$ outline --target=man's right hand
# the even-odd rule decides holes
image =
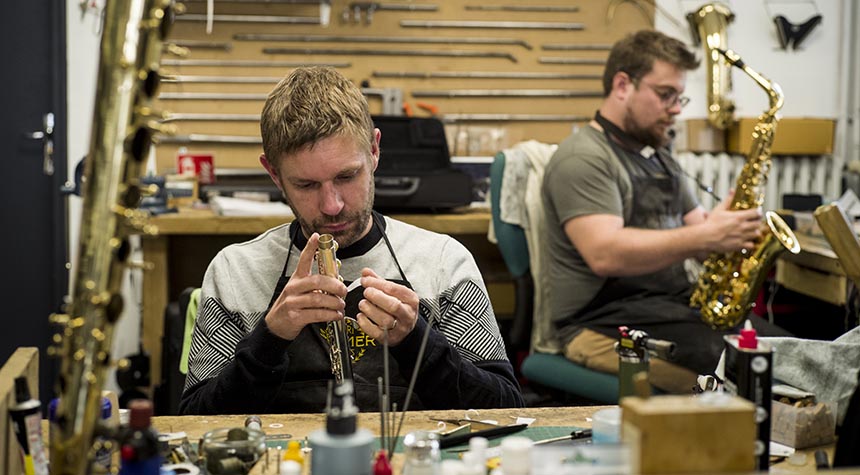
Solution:
[[[723,201],[713,208],[706,218],[705,225],[707,230],[705,246],[708,252],[732,252],[744,249],[753,250],[757,240],[761,237],[763,228],[762,213],[760,208],[744,210],[731,210],[730,208],[733,197],[733,192]]]
[[[335,321],[344,317],[345,301],[347,287],[337,278],[316,274],[312,274],[311,270],[318,245],[319,235],[315,232],[309,239],[301,254],[295,271],[265,318],[266,324],[271,332],[285,340],[294,340],[304,327],[309,323]]]

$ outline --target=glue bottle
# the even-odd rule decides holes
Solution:
[[[15,404],[9,410],[15,434],[20,446],[25,475],[48,475],[48,464],[41,431],[41,405],[40,401],[32,398],[26,377],[20,376],[15,379]]]

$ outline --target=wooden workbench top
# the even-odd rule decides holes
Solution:
[[[157,227],[159,235],[172,235],[185,234],[195,235],[228,234],[243,234],[256,235],[284,223],[292,221],[293,217],[277,216],[220,216],[207,209],[192,209],[182,208],[179,212],[159,215],[151,218],[150,223]],[[445,234],[486,234],[489,226],[490,214],[488,209],[472,208],[463,208],[449,213],[430,213],[392,214],[391,217],[422,228]]]

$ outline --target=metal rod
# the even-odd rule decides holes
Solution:
[[[322,49],[300,48],[263,48],[263,54],[291,54],[314,55],[344,55],[367,56],[403,56],[440,57],[503,58],[515,63],[518,61],[511,53],[476,51],[452,50],[397,50],[375,49]]]
[[[199,59],[165,59],[161,61],[161,65],[178,67],[187,66],[231,67],[286,67],[321,66],[327,66],[337,68],[347,68],[352,66],[351,62],[314,62],[292,61],[251,60],[221,60]]]
[[[156,141],[159,143],[178,144],[205,143],[238,144],[262,144],[262,140],[260,137],[248,136],[211,135],[206,134],[190,134],[186,135],[162,135],[158,136]]]
[[[315,5],[329,2],[329,0],[217,0],[216,4],[235,3],[246,3],[269,4],[302,4]],[[182,3],[201,3],[206,2],[209,0],[183,0]]]
[[[260,114],[228,114],[206,113],[171,113],[161,122],[195,121],[202,121],[206,122],[213,121],[222,121],[259,122],[261,117]]]
[[[267,23],[290,24],[304,24],[317,25],[321,23],[319,17],[302,17],[284,16],[262,15],[229,15],[217,14],[212,16],[213,21],[223,22],[246,23]],[[208,17],[204,14],[184,14],[176,17],[176,21],[207,21]]]
[[[377,11],[415,11],[434,12],[439,10],[438,5],[432,4],[412,4],[390,3],[366,2],[352,2],[349,6],[349,8],[356,8],[356,7],[365,9],[372,8]]]
[[[541,47],[542,50],[565,51],[572,51],[570,50],[579,51],[581,50],[586,51],[599,50],[603,51],[603,50],[607,51],[611,50],[612,46],[611,44],[562,44],[557,43],[553,44],[543,44]]]
[[[216,100],[239,101],[250,101],[265,100],[269,95],[262,93],[232,93],[210,92],[165,92],[158,95],[159,100]]]
[[[448,28],[492,28],[515,29],[541,29],[564,30],[584,30],[584,23],[546,22],[506,21],[471,21],[449,20],[400,20],[400,27]]]
[[[586,116],[562,114],[459,114],[445,114],[441,117],[444,122],[495,122],[499,121],[522,122],[585,122],[591,120],[591,116]]]
[[[450,37],[408,37],[398,36],[394,37],[386,36],[352,36],[318,35],[267,34],[266,34],[248,33],[244,34],[234,34],[233,39],[239,41],[299,42],[363,43],[391,43],[414,44],[470,44],[493,45],[514,45],[521,46],[529,50],[534,48],[524,40],[512,38],[488,38],[466,37],[462,38]]]
[[[181,47],[196,49],[210,49],[228,51],[232,50],[232,44],[229,42],[216,42],[200,40],[180,39],[175,40],[171,40],[170,43]]]
[[[587,65],[605,65],[606,61],[605,59],[576,58],[547,57],[540,57],[538,61],[541,64],[564,64]]]
[[[522,12],[577,12],[581,10],[578,6],[545,6],[509,5],[467,5],[463,8],[468,11],[499,11]]]
[[[202,83],[225,84],[265,84],[278,83],[283,77],[254,77],[232,76],[208,76],[186,75],[173,75],[162,78],[161,83],[165,84],[180,83]]]
[[[412,72],[373,71],[371,76],[381,78],[399,78],[422,79],[455,78],[498,79],[601,79],[603,75],[595,74],[575,74],[540,72],[499,72],[465,71],[460,72],[452,71]]]
[[[411,94],[414,98],[423,97],[445,98],[468,97],[602,97],[603,93],[599,91],[578,91],[562,90],[540,89],[523,89],[519,90],[503,89],[465,89],[461,90],[413,90]]]

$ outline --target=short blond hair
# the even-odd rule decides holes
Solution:
[[[320,140],[336,135],[343,135],[355,139],[357,144],[371,153],[373,126],[366,99],[359,88],[331,67],[300,67],[288,74],[269,94],[262,111],[260,124],[264,152],[270,164],[277,169],[282,155],[293,153],[306,147],[311,147]]]

